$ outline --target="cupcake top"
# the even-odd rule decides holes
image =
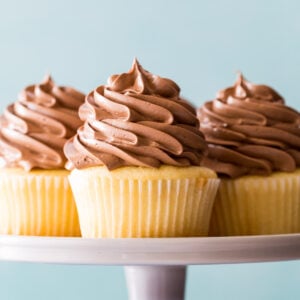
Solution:
[[[60,87],[55,84],[50,76],[46,76],[43,82],[39,84],[29,86],[22,90],[16,102],[8,106],[0,118],[0,163],[2,167],[20,167],[28,171],[33,168],[48,169],[53,169],[64,168],[66,159],[63,153],[63,147],[66,140],[75,134],[76,130],[82,123],[78,115],[78,108],[83,103],[85,95],[75,89],[68,87]]]
[[[198,111],[198,116],[201,123],[200,129],[202,130],[209,145],[208,157],[205,158],[204,165],[213,169],[219,174],[233,178],[245,175],[268,175],[276,171],[291,172],[300,166],[300,116],[299,112],[285,105],[284,99],[273,89],[265,85],[261,85],[253,84],[245,80],[240,73],[235,84],[235,85],[218,92],[216,99],[205,103]]]
[[[142,66],[135,59],[131,68],[127,73],[110,76],[106,85],[101,85],[87,95],[85,102],[81,107],[79,111],[80,118],[84,121],[84,125],[78,129],[77,134],[66,143],[64,150],[68,160],[67,168],[71,169],[75,167],[79,169],[87,167],[105,165],[110,170],[125,166],[159,167],[161,164],[177,166],[189,166],[194,165],[199,166],[207,147],[203,134],[198,129],[199,123],[197,119],[196,112],[192,105],[180,97],[180,89],[176,83],[171,80],[154,75],[142,68]]]

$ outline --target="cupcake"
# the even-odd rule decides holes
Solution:
[[[28,86],[20,94],[17,101],[7,107],[0,119],[0,234],[30,235],[43,236],[80,236],[80,231],[77,210],[68,181],[69,172],[64,167],[66,160],[63,151],[63,147],[68,138],[75,134],[76,130],[82,123],[78,116],[78,108],[84,101],[84,95],[70,87],[58,87],[48,75],[41,84]]]
[[[180,90],[176,83],[171,80],[154,75],[144,69],[135,59],[129,72],[109,77],[107,84],[98,87],[87,95],[85,102],[79,110],[79,114],[84,123],[78,130],[76,135],[65,144],[64,151],[68,159],[67,167],[72,170],[69,178],[78,210],[82,237],[106,237],[114,238],[121,237],[157,237],[202,236],[207,235],[212,206],[219,181],[213,171],[200,165],[207,148],[203,135],[198,129],[198,123],[195,108],[179,96]]]
[[[198,114],[202,130],[209,145],[208,155],[204,161],[204,165],[216,171],[221,178],[220,188],[218,192],[213,210],[210,229],[210,234],[219,236],[234,235],[250,235],[296,233],[300,231],[300,116],[299,112],[285,105],[284,99],[273,89],[264,85],[253,84],[245,80],[240,73],[234,86],[220,91],[215,99],[206,103],[199,109]]]

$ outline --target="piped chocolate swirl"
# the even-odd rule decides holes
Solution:
[[[20,94],[17,101],[7,107],[0,119],[0,160],[2,167],[21,167],[28,171],[34,168],[47,169],[51,169],[64,168],[66,160],[63,151],[63,147],[68,138],[74,135],[77,129],[82,123],[78,115],[78,109],[84,100],[85,95],[73,88],[57,86],[53,81],[50,76],[46,76],[45,80],[40,84],[32,85],[25,88]]]
[[[284,99],[273,89],[265,85],[260,85],[249,83],[240,73],[234,86],[224,89],[218,93],[216,99],[205,103],[198,111],[198,117],[200,121],[200,129],[204,134],[209,146],[208,157],[205,158],[204,164],[213,169],[219,174],[233,178],[249,174],[264,175],[268,175],[276,171],[291,172],[300,166],[300,116],[299,112],[285,105]]]
[[[107,84],[98,87],[87,95],[85,102],[81,107],[79,111],[80,118],[84,121],[84,125],[79,128],[76,135],[67,142],[64,149],[65,153],[69,160],[68,169],[105,165],[111,170],[124,166],[158,167],[162,164],[177,166],[189,166],[194,165],[199,166],[207,148],[203,135],[198,129],[199,124],[194,107],[185,100],[180,97],[180,89],[174,81],[149,73],[135,59],[131,68],[127,73],[109,77]]]

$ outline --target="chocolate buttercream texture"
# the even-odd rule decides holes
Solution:
[[[233,178],[249,174],[268,175],[276,171],[291,172],[300,166],[300,116],[299,112],[285,105],[284,99],[274,90],[268,86],[253,84],[245,80],[240,73],[234,86],[224,89],[218,93],[216,99],[205,103],[198,111],[198,116],[201,124],[200,128],[209,144],[208,156],[204,159],[204,165],[213,169],[220,175],[224,175]]]
[[[50,76],[46,76],[45,80],[40,84],[32,85],[25,88],[20,94],[17,101],[7,107],[0,119],[0,160],[2,167],[20,167],[28,171],[33,168],[50,169],[64,168],[66,159],[63,153],[63,147],[68,138],[74,135],[77,129],[82,123],[78,116],[78,108],[84,101],[85,95],[73,88],[57,86],[53,81]]]
[[[129,72],[109,77],[107,84],[98,87],[87,95],[85,102],[81,107],[79,111],[80,118],[84,121],[84,125],[79,128],[76,135],[65,144],[65,153],[69,160],[67,165],[68,169],[105,165],[111,170],[124,166],[158,167],[162,164],[177,166],[189,166],[194,165],[199,166],[207,147],[203,135],[198,129],[199,125],[194,107],[180,97],[180,90],[177,84],[171,80],[154,75],[142,68],[143,67],[135,60]]]

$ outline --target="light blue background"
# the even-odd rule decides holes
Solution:
[[[40,81],[46,72],[50,72],[59,85],[72,85],[86,92],[106,81],[110,74],[127,71],[130,67],[133,57],[137,57],[145,68],[157,74],[174,79],[182,87],[182,94],[198,106],[206,100],[213,98],[217,90],[232,84],[239,69],[249,80],[274,86],[286,99],[288,104],[299,109],[300,55],[300,2],[296,0],[283,1],[259,0],[246,1],[236,0],[179,1],[163,0],[142,1],[134,0],[96,1],[54,0],[8,1],[0,0],[0,99],[1,111],[9,103],[15,101],[18,93],[26,85]],[[6,263],[0,263],[0,300],[10,300],[123,299],[127,298],[124,276],[120,267],[72,266]],[[300,261],[296,262],[190,267],[187,286],[187,300],[210,299],[252,299],[300,299]]]

